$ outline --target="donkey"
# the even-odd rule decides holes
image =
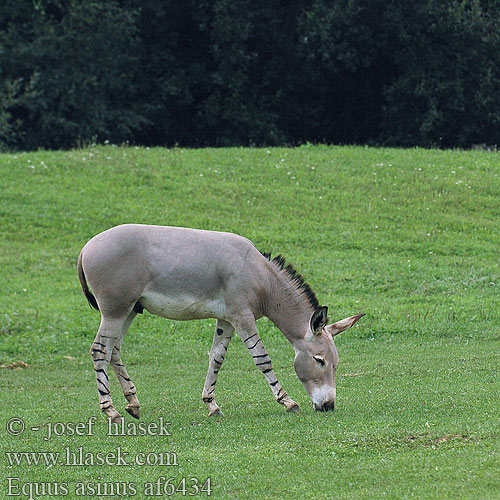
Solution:
[[[216,318],[216,325],[202,397],[210,415],[223,415],[214,398],[216,380],[235,329],[253,358],[255,365],[264,375],[276,400],[291,412],[299,411],[299,407],[282,388],[273,370],[271,360],[256,329],[255,321],[265,315],[273,322],[293,346],[295,353],[294,369],[312,401],[315,411],[334,410],[336,397],[335,372],[339,357],[332,337],[354,325],[363,313],[327,325],[327,306],[320,306],[308,283],[280,256],[273,258],[258,251],[251,241],[236,234],[176,227],[127,224],[109,229],[92,238],[83,248],[79,256],[77,270],[83,292],[92,306],[101,312],[101,320],[97,335],[90,349],[96,377],[100,408],[113,423],[122,419],[113,406],[109,388],[108,369],[109,362],[118,378],[128,403],[125,410],[136,419],[140,417],[140,406],[135,387],[122,363],[120,352],[123,339],[136,315],[146,310],[153,314],[175,320]]]

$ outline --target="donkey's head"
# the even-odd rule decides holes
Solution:
[[[312,401],[315,410],[325,411],[334,409],[336,397],[335,373],[338,362],[338,354],[333,337],[354,325],[364,314],[361,314],[327,325],[327,306],[317,308],[311,317],[308,329],[303,340],[295,345],[295,357],[294,366],[298,377],[303,384]]]

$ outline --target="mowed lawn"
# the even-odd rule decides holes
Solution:
[[[199,479],[199,496],[206,497],[208,477],[213,499],[300,499],[500,499],[500,153],[309,146],[292,149],[154,149],[107,146],[64,152],[0,154],[0,409],[0,498],[16,493],[18,498],[166,498],[177,487],[176,497],[195,493],[195,478]],[[201,397],[215,321],[175,322],[145,314],[136,319],[123,345],[123,360],[138,390],[144,423],[170,422],[168,435],[108,436],[106,419],[100,414],[89,347],[98,328],[99,312],[89,309],[76,276],[76,261],[81,247],[96,233],[125,222],[184,226],[235,232],[250,238],[260,250],[283,254],[307,280],[334,321],[363,311],[367,314],[355,327],[336,338],[340,359],[337,375],[337,406],[335,412],[315,413],[293,369],[293,350],[281,333],[265,318],[257,323],[280,383],[303,410],[297,415],[288,414],[277,403],[239,338],[234,337],[218,380],[215,398],[226,416],[209,419]],[[13,452],[62,453],[54,465],[26,463],[27,456],[12,464]],[[125,402],[113,373],[111,390],[117,410],[124,413]],[[128,464],[98,464],[98,456],[113,455],[127,453]],[[7,423],[11,418],[21,418],[26,428],[19,436],[7,433]],[[86,424],[97,415],[92,434],[70,435],[76,423]],[[88,459],[85,465],[68,464],[63,457],[79,450]],[[164,456],[175,457],[177,465],[159,462]],[[16,369],[6,368],[19,360],[29,366]],[[60,430],[49,438],[47,422]],[[134,462],[136,456],[149,458],[150,464]]]

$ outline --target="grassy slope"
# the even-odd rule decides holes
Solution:
[[[315,415],[292,367],[293,351],[284,338],[266,319],[258,326],[281,383],[304,410],[300,415],[288,415],[278,406],[239,340],[233,340],[217,386],[217,400],[227,416],[218,420],[207,419],[201,395],[214,321],[177,323],[146,315],[135,321],[124,347],[124,360],[139,391],[144,421],[156,421],[161,415],[172,422],[172,437],[108,437],[102,416],[95,437],[55,437],[47,443],[39,433],[27,432],[18,438],[2,434],[2,451],[63,451],[65,446],[96,452],[121,447],[129,452],[176,451],[180,467],[13,467],[0,474],[28,481],[82,481],[100,476],[100,481],[134,481],[138,486],[163,476],[212,478],[215,498],[498,498],[500,492],[499,389],[499,236],[500,154],[466,152],[318,147],[279,149],[167,150],[108,147],[56,153],[48,152],[0,156],[1,199],[0,204],[0,364],[22,359],[31,366],[23,370],[0,370],[0,386],[3,396],[1,428],[10,416],[19,416],[32,426],[51,421],[80,422],[99,412],[88,348],[98,325],[98,313],[89,311],[76,279],[75,262],[82,245],[95,233],[122,222],[179,225],[237,232],[251,238],[261,250],[283,253],[309,281],[322,303],[329,305],[332,320],[363,311],[369,313],[354,330],[339,337],[338,411]],[[112,391],[117,408],[124,408],[119,386],[113,380]]]

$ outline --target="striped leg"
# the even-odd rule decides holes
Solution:
[[[137,313],[131,312],[123,326],[121,336],[114,346],[110,362],[113,369],[119,381],[123,391],[123,393],[128,402],[125,410],[132,416],[138,419],[140,416],[140,404],[136,394],[136,389],[127,372],[121,359],[120,349],[124,337]]]
[[[100,326],[96,337],[90,349],[91,354],[93,361],[99,397],[99,402],[101,410],[110,418],[112,422],[118,422],[121,418],[118,412],[114,409],[109,388],[108,367],[112,354],[114,346],[120,338],[124,319],[107,319],[102,316]]]
[[[215,401],[214,394],[218,373],[223,363],[229,342],[234,332],[234,327],[230,324],[221,320],[217,320],[213,341],[210,353],[208,370],[202,394],[202,398],[209,411],[209,415],[223,415]]]
[[[249,351],[254,361],[255,366],[263,373],[270,387],[277,402],[284,405],[289,412],[296,412],[300,410],[299,405],[290,398],[281,386],[273,370],[271,360],[261,340],[255,325],[253,319],[236,326],[239,335]]]

